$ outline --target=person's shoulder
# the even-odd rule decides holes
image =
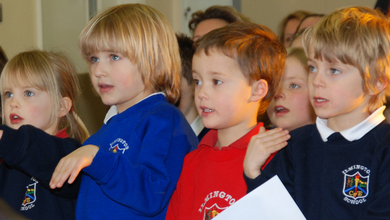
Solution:
[[[300,127],[292,131],[290,131],[291,139],[293,139],[296,141],[298,141],[302,139],[306,139],[309,138],[314,137],[314,135],[317,131],[317,129],[316,124],[311,124]]]
[[[375,141],[377,141],[377,146],[375,146],[375,153],[379,158],[381,161],[390,159],[390,126],[387,122],[383,122],[373,129],[374,135],[376,140],[372,140],[370,140],[370,143],[375,143]]]
[[[390,132],[390,125],[387,121],[383,121],[383,122],[379,124],[373,129],[372,130],[373,134],[374,132],[376,136],[378,136],[383,137],[388,136],[390,135],[389,130]]]
[[[379,124],[371,131],[369,132],[374,134],[371,137],[376,139],[378,141],[376,142],[384,143],[382,142],[388,143],[389,146],[390,144],[390,124],[388,124],[387,122],[383,122]]]
[[[186,167],[186,169],[191,169],[195,167],[199,167],[205,157],[207,153],[207,149],[206,148],[202,148],[200,149],[198,148],[190,152],[185,156],[183,164],[183,167]]]
[[[145,114],[151,114],[165,116],[171,116],[171,115],[175,116],[180,113],[180,110],[175,106],[164,99],[157,99],[157,101],[146,108],[144,110]]]

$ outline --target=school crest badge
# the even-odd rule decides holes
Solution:
[[[27,188],[26,191],[23,202],[22,203],[21,210],[23,210],[25,211],[30,209],[34,207],[36,205],[32,204],[36,201],[36,186],[38,182],[38,181],[33,178],[32,179],[33,183],[32,183],[25,187]]]
[[[205,215],[204,216],[204,220],[210,220],[217,216],[219,214],[228,207],[222,208],[220,208],[216,203],[214,204],[210,207],[206,207],[204,211]]]
[[[116,140],[111,143],[110,142],[110,146],[109,150],[114,153],[122,152],[120,153],[124,154],[124,153],[128,148],[129,150],[129,147],[126,141],[120,138],[117,138]]]
[[[345,174],[344,175],[344,187],[343,192],[345,196],[351,199],[358,200],[356,199],[361,199],[367,197],[369,190],[368,186],[369,182],[369,175],[365,176],[361,176],[360,172],[357,172],[351,175]]]

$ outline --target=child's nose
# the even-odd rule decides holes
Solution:
[[[274,96],[275,101],[276,100],[283,99],[285,98],[285,95],[282,89],[279,87],[276,92]]]
[[[13,108],[19,108],[20,107],[20,103],[18,99],[14,97],[11,98],[10,106]]]
[[[200,99],[205,99],[207,97],[206,88],[203,86],[198,86],[197,90],[196,88],[197,97]]]
[[[103,62],[98,62],[100,63],[96,63],[95,69],[91,70],[93,75],[97,77],[99,77],[106,76],[107,74],[107,69],[106,64],[105,66]]]
[[[313,86],[319,88],[317,87],[322,87],[324,86],[324,82],[321,74],[317,73],[312,80],[312,82]]]

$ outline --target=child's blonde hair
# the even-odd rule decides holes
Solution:
[[[79,48],[84,59],[88,60],[89,56],[95,52],[100,51],[109,51],[116,52],[128,57],[138,68],[142,75],[143,82],[145,83],[145,89],[155,92],[165,92],[168,101],[174,103],[178,100],[180,88],[180,77],[181,69],[179,51],[178,45],[175,34],[171,26],[167,20],[160,12],[149,6],[138,4],[123,4],[108,9],[98,14],[91,20],[83,30],[79,38]]]
[[[195,44],[196,49],[195,54],[196,54],[204,50],[205,54],[208,55],[210,50],[215,49],[219,50],[227,56],[236,60],[239,67],[244,75],[248,80],[250,84],[263,78],[268,84],[268,91],[265,97],[261,100],[261,104],[258,111],[258,115],[263,114],[266,110],[274,95],[281,76],[282,75],[286,57],[286,50],[275,34],[270,29],[265,26],[252,23],[245,23],[235,22],[224,27],[211,31],[199,39]]]
[[[308,67],[308,57],[307,57],[305,52],[303,48],[299,47],[295,47],[293,48],[288,48],[287,51],[287,58],[292,57],[296,58],[307,71],[308,72],[309,72]]]
[[[324,59],[330,62],[337,60],[345,64],[352,65],[358,69],[363,79],[363,91],[367,94],[370,90],[376,93],[380,90],[379,84],[386,85],[390,80],[389,64],[390,54],[390,25],[389,21],[380,11],[365,7],[356,6],[358,7],[349,7],[340,9],[326,16],[315,25],[307,29],[303,36],[303,43],[306,54],[313,53],[316,59]],[[385,97],[390,94],[390,88],[388,85],[384,90],[372,97],[368,105],[368,112],[373,112],[385,102]]]
[[[7,87],[14,86],[27,85],[48,93],[53,104],[53,113],[50,117],[51,122],[58,121],[58,129],[66,128],[69,136],[82,142],[89,137],[88,131],[81,120],[75,112],[75,108],[76,100],[80,93],[79,85],[75,69],[73,65],[65,55],[58,53],[36,50],[33,50],[20,53],[10,60],[5,66],[0,79],[1,96],[5,95],[3,90]],[[59,120],[56,114],[60,109],[64,108],[62,100],[63,97],[68,97],[72,102],[72,108],[66,115]],[[5,123],[4,111],[3,114],[3,123]],[[4,104],[4,99],[2,99],[2,107]]]

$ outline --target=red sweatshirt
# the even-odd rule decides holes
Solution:
[[[211,219],[238,200],[246,194],[247,188],[243,176],[243,163],[247,147],[252,136],[258,134],[259,129],[264,123],[258,123],[258,125],[242,137],[227,147],[215,147],[218,137],[218,130],[210,130],[203,138],[197,149],[188,154],[185,158],[181,175],[177,184],[177,188],[173,194],[167,212],[166,220],[177,219],[185,219],[204,220]]]

